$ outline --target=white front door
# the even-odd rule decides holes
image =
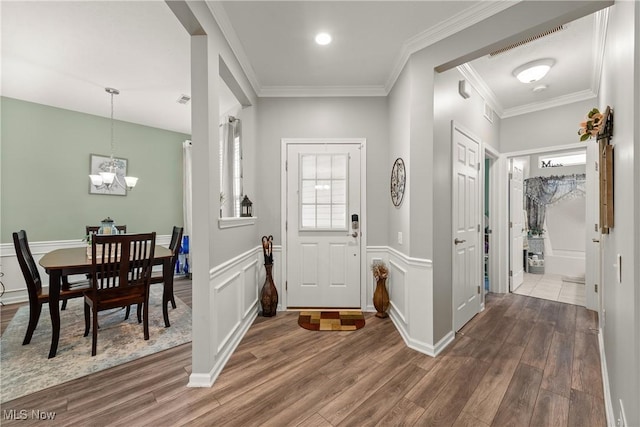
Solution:
[[[523,282],[524,276],[523,251],[523,241],[525,228],[524,224],[523,191],[523,169],[512,161],[512,165],[509,182],[510,193],[510,198],[509,202],[510,208],[510,249],[511,253],[510,260],[510,289],[513,293]]]
[[[480,214],[480,197],[481,193],[478,179],[480,155],[479,141],[454,125],[453,134],[453,230],[453,273],[454,319],[455,331],[463,327],[480,309],[481,297],[480,292],[481,282],[481,258],[483,254],[480,242],[481,225]]]
[[[349,307],[361,307],[360,268],[360,230],[358,224],[352,221],[362,214],[360,204],[360,154],[361,143],[295,144],[287,144],[287,237],[287,307],[322,307],[326,308]]]

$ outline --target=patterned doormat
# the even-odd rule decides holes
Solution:
[[[361,328],[365,326],[365,319],[362,311],[334,311],[330,312],[320,311],[302,311],[299,316],[298,323],[302,328],[315,331],[353,331]]]

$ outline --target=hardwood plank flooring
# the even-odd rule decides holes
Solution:
[[[501,295],[489,294],[486,299],[486,309],[469,322],[438,357],[432,358],[408,348],[389,319],[379,319],[368,312],[365,328],[354,332],[311,332],[297,326],[297,312],[278,313],[274,318],[257,318],[211,388],[186,388],[191,370],[191,344],[186,344],[2,404],[2,426],[25,426],[42,424],[38,419],[12,420],[4,416],[12,410],[35,410],[56,412],[55,425],[206,426],[303,426],[308,427],[355,426],[515,426],[602,427],[606,425],[599,357],[596,314],[581,307],[514,294]],[[191,281],[175,280],[175,293],[182,301],[191,306]],[[13,317],[19,305],[2,307],[1,320],[2,333]]]

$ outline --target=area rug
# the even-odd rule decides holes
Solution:
[[[298,323],[302,328],[315,331],[353,331],[361,328],[365,326],[365,318],[361,311],[303,311],[299,313]]]
[[[149,329],[151,338],[145,342],[143,335],[143,326],[137,322],[136,307],[132,307],[129,319],[124,321],[125,309],[117,309],[100,312],[98,319],[99,326],[96,357],[91,356],[92,333],[84,337],[84,318],[83,299],[77,298],[68,301],[67,309],[61,312],[61,323],[60,338],[56,357],[48,359],[51,337],[51,326],[48,305],[43,306],[39,322],[29,345],[22,345],[29,317],[28,305],[19,309],[0,339],[0,377],[1,391],[0,402],[4,402],[155,353],[186,343],[191,341],[192,316],[190,307],[176,297],[176,309],[169,308],[170,328],[165,328],[162,313],[162,286],[152,286],[150,296]]]

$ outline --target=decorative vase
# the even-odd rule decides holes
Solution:
[[[389,307],[390,302],[388,293],[386,287],[386,278],[379,278],[377,282],[376,288],[373,297],[373,304],[377,311],[375,316],[381,318],[385,318],[388,316],[387,311]]]
[[[272,276],[272,264],[265,264],[266,274],[266,278],[260,294],[260,300],[262,308],[262,315],[265,317],[271,317],[276,315],[276,311],[278,302],[278,294]]]

